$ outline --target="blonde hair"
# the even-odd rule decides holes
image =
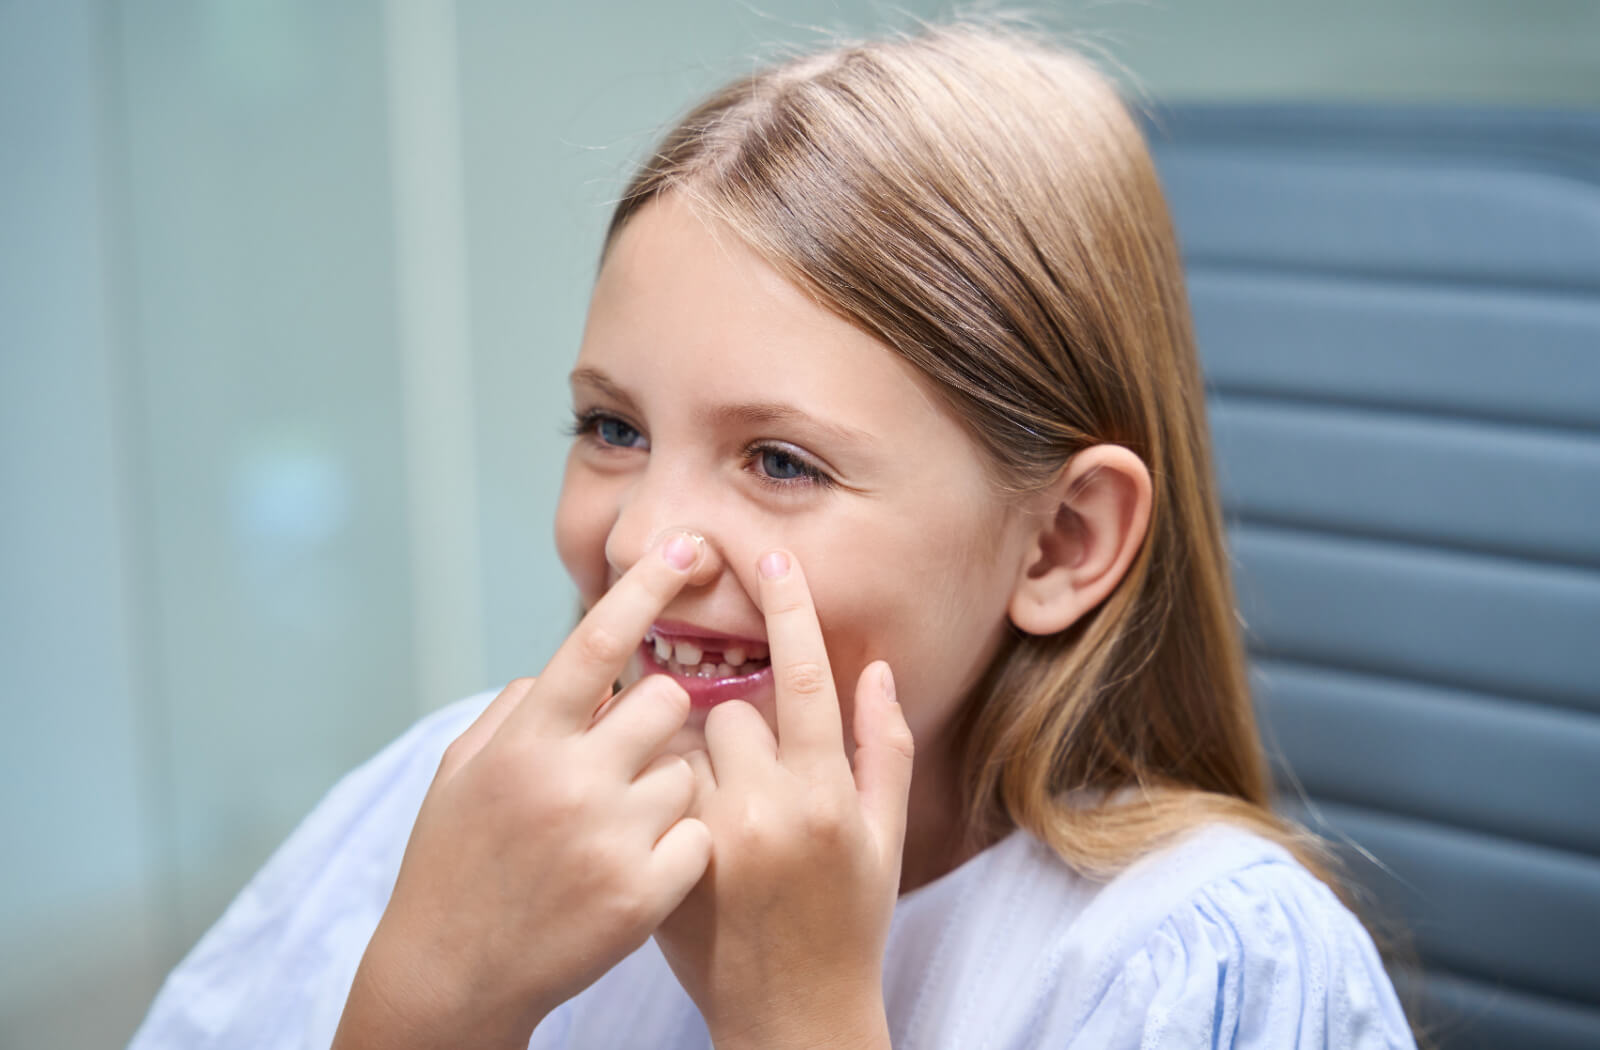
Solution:
[[[1021,33],[958,24],[877,43],[843,46],[757,72],[716,92],[671,130],[629,184],[613,215],[606,246],[641,207],[670,190],[741,237],[778,271],[900,354],[932,380],[991,460],[996,483],[1007,493],[1028,493],[1051,483],[1074,454],[1097,443],[1119,443],[1142,457],[1155,483],[1152,514],[1141,552],[1111,597],[1067,631],[1047,637],[1012,632],[964,710],[966,829],[976,844],[1020,825],[1086,873],[1105,877],[1184,830],[1215,819],[1241,824],[1283,844],[1325,878],[1325,859],[1313,840],[1274,816],[1237,627],[1190,316],[1172,222],[1138,126],[1109,83],[1086,60]]]

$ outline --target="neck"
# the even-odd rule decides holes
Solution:
[[[949,747],[940,747],[930,756],[918,755],[909,794],[906,832],[902,861],[900,892],[904,894],[931,882],[959,866],[989,843],[972,843],[965,832],[965,814],[957,788],[956,763]]]

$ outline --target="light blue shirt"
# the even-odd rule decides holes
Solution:
[[[901,1048],[1269,1048],[1383,1048],[1415,1046],[1394,992],[1367,932],[1323,884],[1274,844],[1241,830],[1213,825],[1135,864],[1107,884],[1082,878],[1026,833],[1014,833],[944,877],[899,899],[887,948],[884,994],[894,1045]],[[267,863],[165,983],[129,1050],[328,1048],[359,960],[387,901],[415,815],[445,747],[491,699],[484,694],[433,714],[338,784]],[[705,1027],[651,941],[541,1023],[530,1044],[536,1050],[640,1047],[655,1050],[702,1050],[710,1046]]]

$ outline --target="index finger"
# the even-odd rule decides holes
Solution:
[[[806,580],[796,560],[787,551],[772,551],[763,556],[758,564],[760,601],[766,624],[776,695],[776,714],[780,760],[819,761],[843,757],[843,729],[837,694],[820,626]]]
[[[518,711],[543,712],[574,729],[587,727],[651,625],[689,579],[701,556],[704,540],[692,533],[676,530],[632,566],[591,608],[544,668],[535,687],[539,702],[523,704]]]

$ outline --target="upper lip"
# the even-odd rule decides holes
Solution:
[[[763,638],[729,633],[715,630],[679,621],[667,620],[658,620],[652,625],[649,633],[654,636],[663,636],[676,639],[696,639],[719,642],[740,642],[758,645],[766,643]]]

